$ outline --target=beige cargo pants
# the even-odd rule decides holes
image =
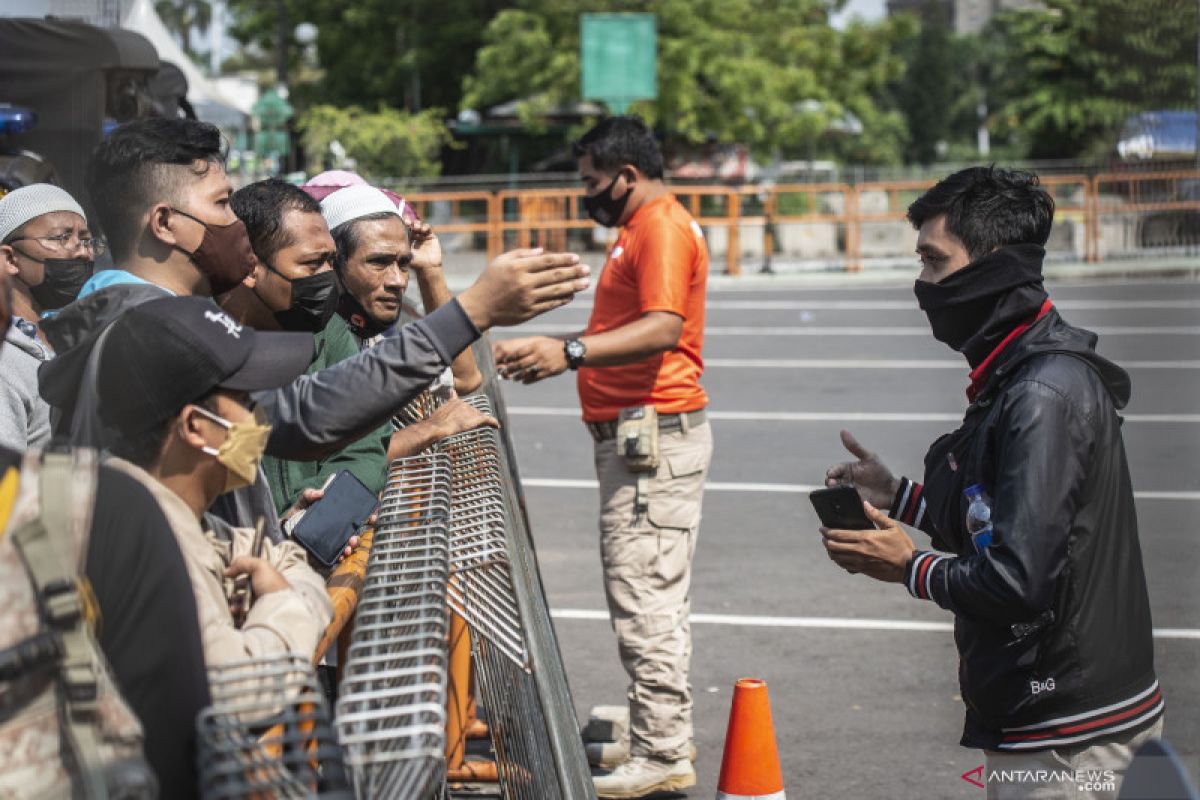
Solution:
[[[660,431],[660,466],[643,481],[646,497],[639,498],[637,474],[629,472],[617,454],[615,439],[596,442],[594,454],[600,492],[600,542],[606,597],[622,663],[632,682],[628,691],[632,754],[674,760],[686,758],[693,733],[691,688],[688,677],[691,648],[689,621],[691,565],[699,529],[704,482],[712,457],[712,430],[707,422],[687,431]]]
[[[1148,740],[1162,737],[1164,722],[1161,716],[1153,725],[1135,734],[1117,734],[1102,743],[1023,753],[986,750],[986,775],[997,779],[987,781],[987,800],[1117,800],[1123,778],[1138,748]],[[1049,776],[1050,780],[1039,783],[1036,778],[1039,774]]]

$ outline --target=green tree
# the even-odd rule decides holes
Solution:
[[[303,21],[317,26],[316,52],[323,71],[322,81],[297,88],[297,100],[302,106],[306,101],[372,107],[379,103],[415,111],[431,107],[453,108],[458,105],[463,77],[470,69],[486,24],[504,4],[498,0],[354,0],[283,0],[291,28]],[[277,51],[277,3],[258,0],[228,0],[234,21],[231,31],[240,42],[266,52]],[[298,64],[300,51],[288,30],[291,61]]]
[[[207,30],[212,22],[212,9],[208,0],[156,0],[155,10],[167,28],[179,38],[183,51],[194,60],[198,57],[192,44],[191,35],[193,30]]]
[[[436,176],[440,171],[439,155],[443,146],[449,145],[452,139],[443,121],[441,109],[430,109],[414,114],[382,106],[372,113],[356,106],[340,108],[329,105],[316,105],[301,113],[297,122],[303,145],[310,158],[319,163],[323,155],[329,152],[331,143],[337,141],[356,162],[358,171],[370,178],[399,178]]]
[[[761,157],[790,149],[806,157],[818,147],[850,149],[866,161],[898,161],[905,137],[905,123],[900,112],[881,103],[887,83],[904,69],[890,45],[909,21],[888,22],[878,26],[855,25],[844,34],[828,26],[829,4],[819,0],[523,0],[488,23],[473,71],[465,80],[461,106],[482,109],[514,99],[524,120],[534,122],[546,108],[579,100],[579,13],[598,11],[651,11],[657,14],[659,95],[657,100],[635,103],[631,111],[687,141],[698,143],[713,137],[720,141],[748,143]],[[862,133],[831,145],[826,136],[850,115],[862,123]]]
[[[1017,138],[1030,158],[1095,157],[1111,153],[1124,118],[1135,112],[1164,108],[1195,107],[1196,83],[1197,4],[1192,0],[1043,0],[1044,9],[1000,14],[991,32],[1002,44],[1001,63],[990,91],[999,102],[998,128]]]
[[[904,77],[897,87],[897,98],[911,133],[904,151],[905,161],[931,165],[940,156],[939,145],[947,146],[963,133],[963,107],[976,97],[972,84],[971,56],[962,39],[956,37],[950,27],[943,3],[931,2],[924,10],[919,32],[902,43],[899,49],[906,62]],[[970,117],[974,116],[972,107],[966,121],[967,132],[971,132]]]

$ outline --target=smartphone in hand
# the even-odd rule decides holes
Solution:
[[[843,484],[837,486],[815,490],[810,493],[809,497],[824,527],[830,529],[853,530],[874,530],[876,526],[867,516],[863,506],[863,501],[853,484]]]
[[[378,498],[348,470],[342,470],[326,485],[324,496],[309,507],[303,516],[290,531],[293,540],[302,545],[317,562],[328,568],[336,565],[350,538],[361,533],[377,506]]]

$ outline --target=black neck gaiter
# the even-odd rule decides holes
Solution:
[[[999,248],[937,283],[917,280],[913,288],[919,304],[928,317],[934,337],[965,356],[973,369],[982,363],[1012,329],[1038,312],[1048,296],[1043,288],[1042,265],[1045,254],[1044,248],[1034,244],[1021,244]]]

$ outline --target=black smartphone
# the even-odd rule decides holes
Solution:
[[[809,497],[824,527],[831,529],[854,530],[873,530],[876,526],[867,516],[863,506],[863,502],[856,488],[849,483],[815,490],[810,493]]]
[[[292,538],[306,549],[316,561],[327,567],[333,567],[351,537],[360,533],[376,507],[378,499],[354,474],[343,469],[326,486],[324,496],[306,510],[291,532]]]

